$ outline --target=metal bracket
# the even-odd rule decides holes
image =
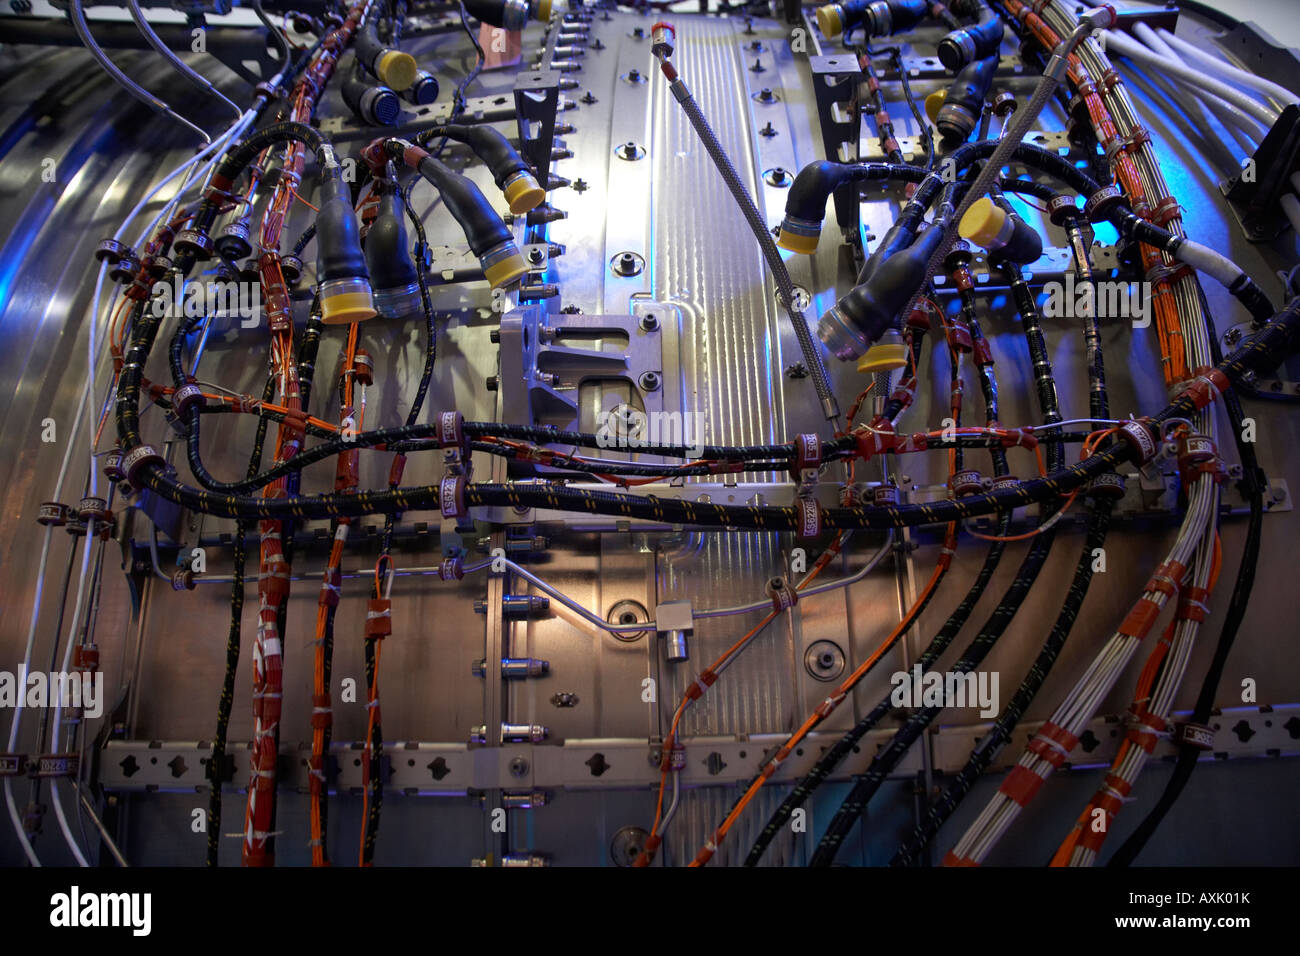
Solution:
[[[623,407],[650,415],[669,410],[667,373],[676,369],[679,316],[675,306],[639,300],[632,315],[590,315],[547,312],[541,304],[522,306],[502,316],[499,336],[501,345],[499,385],[502,395],[503,421],[548,425],[563,429],[573,429],[585,426],[593,412],[616,412]],[[600,389],[594,400],[583,395],[584,387]]]
[[[857,146],[860,134],[861,118],[857,110],[848,107],[855,95],[862,73],[855,56],[851,52],[829,56],[813,56],[809,59],[825,155],[831,162],[858,161]],[[857,231],[856,187],[847,183],[834,191],[834,198],[837,222],[842,229]]]
[[[1220,189],[1240,224],[1246,238],[1255,243],[1266,242],[1277,238],[1289,224],[1278,201],[1283,194],[1292,190],[1291,175],[1300,169],[1300,105],[1292,103],[1285,108],[1243,170],[1220,185]]]
[[[558,110],[560,73],[548,69],[531,72],[522,72],[518,75],[513,91],[521,154],[535,169],[538,182],[550,189],[550,170],[555,140],[556,115]]]
[[[409,795],[445,796],[524,787],[553,791],[638,790],[655,785],[660,779],[656,748],[644,738],[569,739],[558,745],[517,744],[468,750],[464,744],[420,742],[385,743],[385,754],[392,759],[386,789]],[[201,762],[212,752],[209,742],[110,741],[104,749],[98,783],[107,791],[202,793],[210,786]],[[1226,708],[1209,720],[1214,746],[1200,759],[1269,758],[1300,755],[1300,704]],[[730,786],[750,780],[768,754],[785,740],[784,733],[734,737],[695,737],[687,740],[681,783],[687,787]],[[945,774],[962,770],[974,745],[989,731],[989,722],[975,722],[931,727],[923,746],[932,747],[934,769]],[[1125,734],[1123,715],[1102,715],[1089,722],[1065,768],[1085,770],[1109,764]],[[806,774],[841,732],[810,733],[797,753],[791,754],[772,777],[775,783],[792,783]],[[865,771],[877,752],[894,736],[894,727],[872,730],[828,779],[841,782]],[[306,792],[311,782],[301,754],[310,747],[281,747],[281,789]],[[339,758],[338,792],[360,790],[362,770],[356,744],[335,743],[330,753]],[[989,767],[990,774],[1011,768],[1042,722],[1023,722]],[[895,769],[890,779],[910,778],[922,768],[922,747],[913,747]],[[236,782],[248,780],[248,743],[231,743]],[[1166,737],[1160,738],[1153,755],[1156,760],[1174,756],[1178,747]]]

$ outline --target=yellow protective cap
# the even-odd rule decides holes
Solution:
[[[387,50],[378,57],[375,64],[376,74],[385,85],[398,93],[407,89],[415,82],[418,71],[417,63],[411,55],[399,51]]]
[[[906,344],[900,341],[880,342],[872,345],[859,361],[857,368],[859,372],[872,373],[902,368],[906,366],[908,356]]]
[[[807,236],[780,229],[776,238],[776,244],[783,249],[800,254],[811,255],[817,251],[819,236]]]
[[[484,275],[494,289],[508,285],[527,273],[528,266],[522,255],[516,252],[516,253],[484,269]]]
[[[552,8],[552,4],[551,0],[538,0],[535,10],[535,16],[538,21],[542,22],[546,22],[550,19]]]
[[[843,25],[838,5],[834,4],[828,4],[818,8],[815,12],[816,19],[821,33],[828,38],[833,38],[839,35],[843,29]]]
[[[333,325],[348,324],[365,321],[376,315],[371,292],[344,292],[321,297],[321,318],[323,323]]]
[[[511,212],[516,215],[525,213],[535,208],[545,200],[546,194],[534,177],[530,174],[524,174],[506,185],[504,193]]]
[[[925,100],[925,112],[932,123],[937,123],[937,118],[940,110],[946,101],[947,90],[943,89],[934,92],[927,96]]]
[[[959,232],[962,237],[987,249],[997,238],[1006,220],[1006,213],[992,202],[991,197],[985,196],[974,203],[965,214],[959,224]]]

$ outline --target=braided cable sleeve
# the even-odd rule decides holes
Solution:
[[[702,142],[757,239],[764,258],[775,280],[780,300],[790,320],[827,420],[834,421],[839,418],[839,412],[821,351],[810,330],[806,318],[796,304],[793,281],[765,222],[690,91],[679,77],[673,80],[670,87]]]

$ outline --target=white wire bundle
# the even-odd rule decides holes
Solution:
[[[1175,696],[1185,674],[1200,624],[1197,620],[1185,619],[1177,622],[1160,676],[1152,689],[1149,702],[1133,701],[1134,710],[1140,707],[1147,713],[1164,721],[1170,714]],[[1095,806],[1113,778],[1128,784],[1125,794],[1129,791],[1149,758],[1149,752],[1141,746],[1126,747],[1123,758],[1113,763],[1102,786],[1089,806]],[[1202,589],[1208,585],[1214,550],[1214,535],[1206,535],[1198,548],[1190,584]],[[1080,842],[1073,847],[1068,866],[1093,866],[1098,853]],[[1113,815],[1106,815],[1103,834],[1109,833]],[[1214,509],[1218,508],[1218,489],[1211,484]],[[1082,825],[1090,827],[1092,817],[1089,813],[1087,819],[1081,818]]]
[[[1076,737],[1082,732],[1121,675],[1142,640],[1117,630],[1091,663],[1084,674],[1059,705],[1048,722]],[[999,790],[953,848],[952,855],[964,862],[981,863],[1023,809],[1011,796]],[[1218,496],[1206,487],[1214,482],[1202,478],[1192,490],[1188,516],[1166,558],[1167,562],[1187,563],[1195,552],[1208,519],[1213,516],[1212,507]],[[1045,781],[1055,769],[1053,762],[1027,749],[1019,761],[1019,765]],[[1162,591],[1147,589],[1141,599],[1163,608],[1168,599]],[[1051,740],[1041,733],[1034,740]]]

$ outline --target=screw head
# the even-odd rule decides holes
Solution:
[[[641,375],[639,381],[642,388],[647,391],[656,391],[660,386],[660,377],[656,372],[648,371]]]
[[[627,251],[615,255],[611,261],[611,267],[616,274],[623,277],[630,277],[638,275],[644,270],[644,259],[639,255],[633,252]]]
[[[656,314],[650,313],[641,317],[639,325],[641,329],[648,332],[657,330],[660,324]]]

